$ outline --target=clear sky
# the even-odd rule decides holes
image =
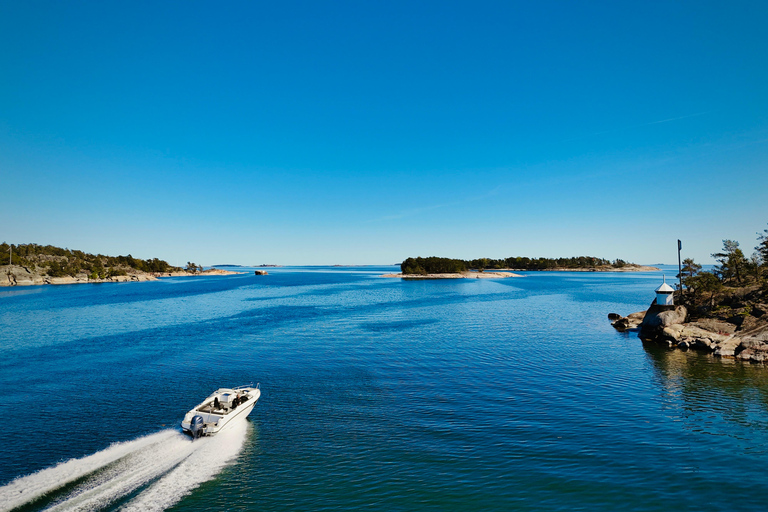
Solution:
[[[0,0],[0,242],[49,244],[103,254],[163,258],[174,264],[392,264],[411,256],[481,257],[590,255],[650,264],[676,262],[676,239],[683,239],[684,254],[706,264],[725,238],[738,240],[749,256],[768,220],[768,2],[547,2],[280,1],[174,2],[49,2]]]

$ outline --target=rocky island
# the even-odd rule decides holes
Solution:
[[[755,255],[749,259],[744,256],[737,242],[725,239],[723,251],[712,255],[719,263],[712,272],[701,272],[701,267],[691,259],[684,260],[683,274],[684,290],[675,290],[667,286],[670,292],[665,292],[662,285],[657,290],[657,297],[646,311],[637,312],[624,317],[615,313],[608,314],[613,326],[620,331],[635,331],[643,341],[662,345],[666,347],[685,350],[692,349],[711,353],[715,356],[762,363],[768,362],[768,247],[768,229],[759,237]],[[670,304],[664,304],[664,293],[671,293]]]
[[[0,271],[0,286],[17,286],[120,282],[135,282],[156,280],[161,277],[180,276],[227,275],[241,273],[213,268],[204,270],[202,266],[189,262],[185,268],[173,266],[164,261],[156,258],[144,260],[128,256],[109,256],[88,254],[81,251],[31,244],[15,245],[1,244]]]
[[[711,353],[718,357],[734,357],[745,361],[768,362],[768,298],[764,292],[755,290],[744,295],[736,293],[725,298],[719,304],[724,307],[720,312],[726,313],[727,317],[721,314],[700,317],[692,314],[686,305],[677,305],[670,309],[662,309],[654,303],[647,311],[636,312],[625,317],[615,314],[609,315],[613,326],[619,331],[637,331],[640,339],[668,347],[686,350],[693,349]]]

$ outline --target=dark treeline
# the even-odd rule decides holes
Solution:
[[[51,277],[75,276],[84,272],[92,278],[103,278],[121,275],[126,275],[128,270],[134,270],[152,273],[161,273],[182,269],[172,266],[166,261],[156,258],[145,260],[130,256],[113,256],[95,255],[76,250],[70,250],[48,245],[24,244],[10,246],[4,242],[0,246],[0,265],[8,265],[11,257],[14,265],[33,267],[43,270]]]
[[[455,273],[462,272],[467,270],[466,262],[456,259],[433,257],[423,258],[420,257],[416,258],[408,258],[401,263],[401,271],[405,274],[418,274],[423,275],[427,274],[448,273]]]
[[[594,257],[583,256],[568,258],[541,258],[513,257],[502,259],[494,259],[484,258],[472,260],[465,260],[435,257],[423,258],[408,258],[401,263],[401,271],[405,274],[420,274],[453,273],[471,270],[494,270],[505,269],[528,270],[579,269],[595,268],[601,266],[609,266],[619,268],[629,264],[623,260],[619,259],[612,261]]]

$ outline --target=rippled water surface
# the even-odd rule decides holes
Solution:
[[[521,278],[498,280],[403,281],[378,277],[393,268],[354,268],[276,268],[267,276],[168,278],[159,282],[4,289],[0,293],[0,399],[3,421],[0,456],[0,510],[287,510],[764,510],[768,499],[768,369],[687,353],[644,347],[634,335],[614,332],[606,318],[607,312],[629,313],[647,308],[661,273],[527,273]],[[253,383],[261,384],[262,398],[248,420],[224,433],[192,443],[177,430],[183,414],[217,387]]]

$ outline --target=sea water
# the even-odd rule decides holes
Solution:
[[[646,309],[661,278],[661,272],[633,273],[532,272],[504,280],[406,280],[382,278],[393,267],[270,268],[267,276],[244,275],[163,279],[157,282],[13,288],[0,290],[0,510],[360,510],[764,510],[768,494],[768,368],[643,345],[634,333],[617,333],[606,320],[609,312],[625,314]],[[192,442],[177,427],[185,412],[218,387],[253,383],[261,385],[262,397],[248,419],[213,437]]]

